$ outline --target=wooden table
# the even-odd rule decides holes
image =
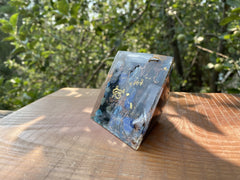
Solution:
[[[0,120],[5,116],[11,113],[13,111],[5,110],[0,110]]]
[[[203,94],[181,93],[172,93],[164,109],[164,113],[156,126],[143,143],[139,151],[133,150],[89,118],[99,90],[92,89],[64,88],[29,105],[7,116],[0,120],[0,180],[17,179],[22,180],[27,179],[31,180],[36,179],[141,179],[224,179],[240,179],[240,97],[226,94]]]

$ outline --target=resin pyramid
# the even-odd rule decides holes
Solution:
[[[172,57],[153,54],[128,52],[124,51],[119,51],[115,57],[115,58],[106,80],[102,87],[98,98],[92,113],[93,120],[119,138],[134,149],[137,150],[142,142],[144,137],[151,128],[154,122],[161,114],[161,110],[168,97],[169,91],[169,75],[172,67],[173,59]]]

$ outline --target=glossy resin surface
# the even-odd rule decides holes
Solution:
[[[128,52],[124,51],[119,51],[115,58],[106,80],[102,88],[94,109],[92,115],[93,120],[105,128],[134,149],[138,149],[142,141],[144,136],[149,128],[152,118],[156,111],[158,104],[164,104],[164,102],[159,102],[159,100],[166,101],[166,98],[160,98],[165,94],[165,90],[168,86],[169,76],[173,61],[173,57],[152,54]]]

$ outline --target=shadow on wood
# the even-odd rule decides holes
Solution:
[[[104,179],[108,178],[117,179],[240,179],[240,140],[239,136],[240,124],[238,117],[239,109],[223,105],[223,101],[239,107],[239,97],[225,94],[207,94],[208,98],[203,94],[194,95],[189,93],[172,93],[168,102],[165,107],[161,118],[143,143],[139,151],[135,151],[89,118],[99,90],[89,89],[65,88],[39,100],[19,110],[0,120],[0,179]]]

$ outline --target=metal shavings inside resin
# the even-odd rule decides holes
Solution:
[[[102,88],[92,114],[93,120],[102,126],[134,149],[138,149],[142,141],[144,136],[151,126],[150,125],[153,117],[161,115],[161,109],[166,101],[169,90],[169,76],[173,61],[173,57],[152,54],[128,52],[124,51],[119,51],[115,58],[106,80]]]

